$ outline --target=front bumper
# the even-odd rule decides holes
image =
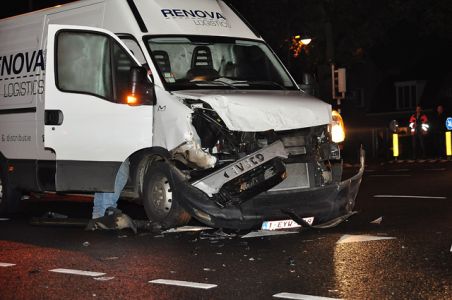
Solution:
[[[336,225],[338,220],[342,220],[352,214],[364,171],[365,153],[361,148],[360,159],[360,168],[357,174],[350,178],[339,183],[321,187],[301,189],[286,191],[265,192],[237,206],[220,207],[202,191],[189,184],[177,170],[173,169],[173,177],[178,187],[176,193],[182,207],[194,217],[207,225],[220,228],[247,229],[260,226],[264,220],[300,219],[306,217],[314,217],[314,226],[320,227],[330,224]]]

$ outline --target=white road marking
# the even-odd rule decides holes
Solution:
[[[149,281],[149,283],[178,286],[202,289],[209,289],[217,287],[217,285],[215,284],[210,284],[193,282],[174,280],[161,279],[157,279],[155,280]]]
[[[0,261],[0,267],[9,267],[14,266],[17,264],[7,263],[1,263]]]
[[[263,230],[259,230],[257,231],[253,231],[241,237],[242,238],[251,238],[258,237],[271,236],[280,235],[295,234],[300,232],[294,231],[275,231]]]
[[[337,298],[321,297],[317,296],[307,295],[293,293],[289,293],[284,292],[280,293],[273,295],[273,297],[277,298],[288,299],[307,300],[340,300]]]
[[[356,242],[364,242],[373,241],[384,240],[397,239],[394,237],[384,237],[380,236],[360,235],[351,235],[345,234],[347,235],[343,235],[337,242],[337,244],[351,243]]]
[[[96,272],[79,270],[71,269],[57,268],[59,269],[53,269],[48,271],[53,272],[67,274],[78,275],[95,277],[99,277],[104,275],[107,273]]]
[[[452,253],[452,246],[451,244],[450,252]]]
[[[0,221],[8,221],[11,219],[7,218],[0,218]]]
[[[369,175],[369,177],[409,177],[412,175],[406,174],[384,174],[380,175]]]
[[[428,196],[410,195],[375,195],[372,197],[377,198],[407,198],[426,199],[447,199],[447,197],[439,196]]]
[[[448,169],[444,168],[428,168],[430,169],[425,169],[425,171],[445,171]]]

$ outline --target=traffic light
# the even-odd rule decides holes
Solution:
[[[332,93],[333,99],[340,100],[345,98],[346,88],[346,69],[344,68],[340,68],[336,69],[334,65],[332,65]]]

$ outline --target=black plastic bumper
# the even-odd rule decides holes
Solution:
[[[336,184],[315,188],[263,193],[243,203],[239,206],[234,206],[222,208],[219,206],[200,190],[192,186],[180,176],[176,169],[173,174],[178,186],[176,193],[182,207],[198,220],[210,226],[221,228],[247,229],[260,226],[263,221],[289,219],[309,217],[314,217],[314,225],[319,225],[331,223],[331,221],[351,214],[355,203],[364,170],[364,150],[361,150],[361,165],[357,174],[351,178]]]

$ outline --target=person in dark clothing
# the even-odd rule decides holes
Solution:
[[[412,144],[413,158],[416,159],[417,157],[417,148],[419,143],[421,151],[421,157],[425,159],[425,152],[424,137],[427,133],[429,129],[428,120],[427,116],[422,112],[422,108],[419,104],[416,108],[416,112],[410,117],[409,124],[410,129],[411,127],[412,140]]]
[[[438,158],[445,158],[445,141],[446,121],[447,117],[443,106],[441,104],[436,107],[436,111],[431,119],[431,131],[433,136],[433,140],[435,149],[435,153]]]

